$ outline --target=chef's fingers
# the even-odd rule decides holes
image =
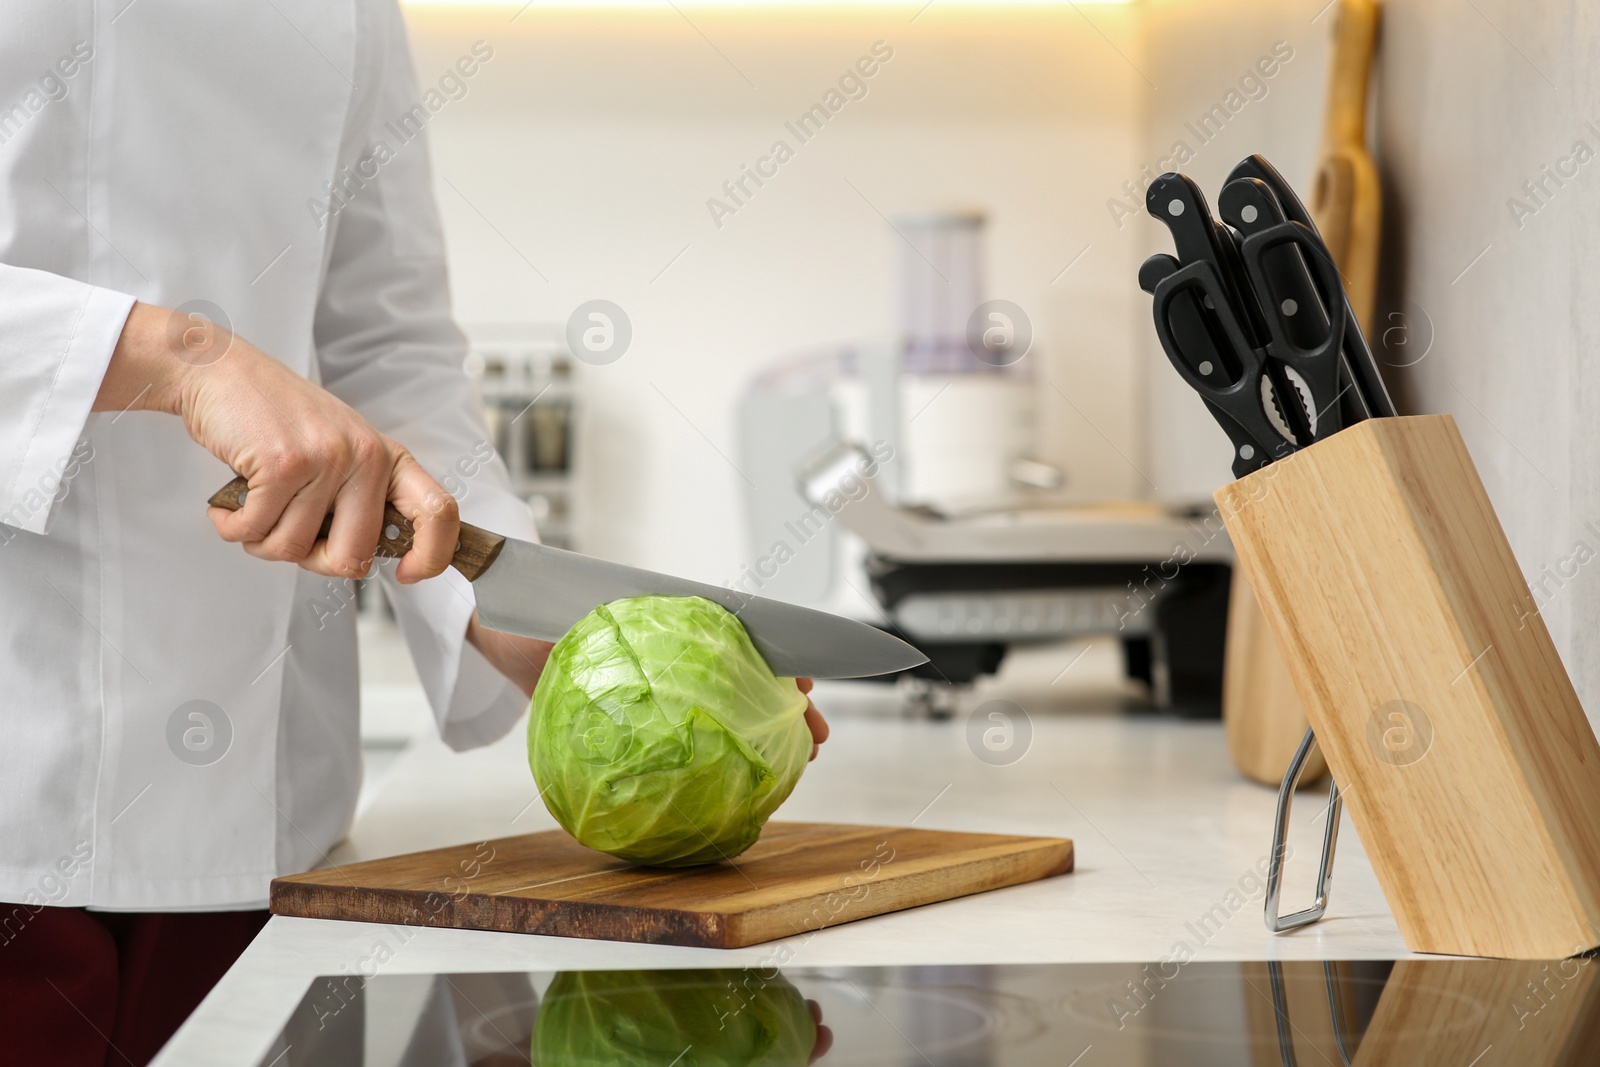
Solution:
[[[284,480],[276,480],[267,484],[252,485],[247,492],[243,506],[235,511],[214,507],[208,508],[208,515],[223,540],[235,543],[260,542],[271,532],[300,485]]]
[[[812,1064],[826,1056],[833,1046],[834,1041],[833,1034],[830,1027],[823,1025],[817,1025],[813,1049],[808,1059],[808,1064]]]
[[[813,745],[809,759],[813,760],[817,757],[820,747],[820,743],[826,739],[828,732],[827,725],[813,703],[808,700],[808,708],[804,716],[813,736]],[[795,681],[800,692],[808,695],[814,689],[814,679],[807,677],[797,677]]]
[[[823,1015],[820,1004],[812,999],[807,999],[805,1003],[816,1030],[813,1048],[807,1063],[814,1063],[827,1054],[833,1044],[833,1036],[830,1028],[823,1024]]]
[[[387,472],[368,466],[357,470],[341,485],[334,498],[332,523],[327,537],[317,542],[301,566],[316,573],[338,578],[363,578],[370,568],[384,520],[383,515],[388,486]]]
[[[322,523],[327,515],[338,487],[336,476],[316,478],[302,487],[289,502],[267,536],[259,541],[244,543],[245,552],[259,559],[300,563],[307,559],[316,545]]]
[[[826,721],[814,704],[808,700],[808,705],[804,716],[806,724],[812,735],[813,743],[811,759],[815,759],[821,744],[827,740],[831,732]]]
[[[411,521],[414,530],[413,547],[399,562],[395,574],[398,581],[407,584],[438,575],[448,567],[454,556],[460,535],[459,515],[456,500],[425,472],[409,453],[401,451],[391,474],[388,499]]]

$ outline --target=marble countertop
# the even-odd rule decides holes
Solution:
[[[1329,914],[1320,924],[1275,937],[1263,925],[1261,899],[1276,793],[1240,779],[1229,766],[1221,726],[1126,710],[1124,698],[1103,687],[1062,697],[1047,687],[1007,687],[1004,679],[976,694],[962,714],[945,723],[903,718],[891,688],[858,683],[821,683],[818,702],[829,711],[834,734],[780,813],[779,818],[1071,837],[1076,845],[1076,872],[1057,878],[829,928],[794,945],[796,966],[1152,961],[1184,956],[1205,960],[1409,957],[1354,829],[1342,826]],[[587,968],[740,966],[770,958],[773,944],[730,951],[275,917],[155,1062],[162,1066],[256,1064],[314,977],[320,974],[469,972]],[[418,736],[384,773],[334,861],[363,859],[553,828],[555,824],[535,795],[520,728],[499,743],[468,753],[452,753],[432,736]],[[1283,908],[1294,911],[1311,903],[1325,793],[1302,791],[1296,807]],[[993,710],[1025,710],[1028,726],[1013,734],[1022,757],[1004,766],[979,758],[982,741],[968,742],[974,716],[982,730]]]

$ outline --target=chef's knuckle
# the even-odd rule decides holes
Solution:
[[[315,474],[315,460],[307,450],[300,448],[290,448],[279,452],[268,461],[268,475],[274,480],[296,485],[302,484]]]
[[[353,437],[347,445],[353,465],[360,467],[367,467],[382,464],[387,460],[387,449],[383,441],[376,434],[360,434]]]
[[[281,560],[296,562],[306,559],[311,553],[314,543],[312,539],[299,532],[280,533],[271,539],[273,550]]]
[[[428,513],[434,520],[446,523],[458,523],[460,518],[459,513],[459,505],[455,498],[440,488],[436,488],[428,493],[423,500]]]

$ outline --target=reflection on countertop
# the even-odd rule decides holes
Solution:
[[[1401,960],[1036,965],[577,971],[387,975],[364,981],[340,975],[313,980],[261,1067],[419,1067],[423,1064],[654,1067],[764,1064],[770,1067],[931,1064],[941,1067],[1061,1067],[1087,1060],[1104,1067],[1335,1064],[1386,1067],[1517,1063],[1518,1067],[1574,1067],[1591,1062],[1600,1034],[1600,984],[1587,956],[1563,961]]]

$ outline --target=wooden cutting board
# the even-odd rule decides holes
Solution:
[[[334,867],[273,880],[270,910],[280,915],[721,948],[743,947],[881,914],[1071,872],[1075,860],[1072,840],[869,826],[769,822],[757,844],[729,863],[675,870],[638,867],[588,849],[562,831],[549,831]]]

